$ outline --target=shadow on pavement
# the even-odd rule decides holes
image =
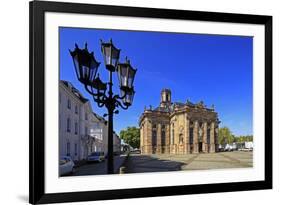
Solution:
[[[103,160],[105,161],[99,162],[86,163],[76,168],[76,170],[73,174],[67,175],[70,176],[77,176],[96,175],[107,175],[107,159]],[[114,156],[114,174],[118,174],[119,172],[119,168],[123,163],[125,161],[126,157],[125,155],[122,155],[118,156]]]
[[[186,164],[185,163],[174,161],[155,158],[151,156],[147,155],[130,155],[128,160],[126,161],[125,166],[125,173],[135,173],[154,172],[162,172],[173,171],[177,171],[181,170],[181,167]]]

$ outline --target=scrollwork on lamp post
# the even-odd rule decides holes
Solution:
[[[132,105],[133,100],[135,92],[134,89],[133,84],[135,76],[137,70],[132,67],[127,57],[124,63],[119,63],[120,49],[117,49],[113,44],[112,39],[111,41],[106,43],[101,41],[101,49],[104,59],[105,66],[109,73],[109,80],[106,84],[101,80],[98,73],[98,69],[100,64],[95,58],[93,52],[89,52],[86,43],[84,49],[80,49],[76,43],[73,51],[70,50],[74,65],[77,78],[84,86],[87,92],[91,94],[95,102],[97,102],[98,107],[106,107],[108,111],[107,115],[108,117],[108,146],[107,169],[108,174],[114,174],[114,164],[113,141],[113,114],[119,114],[118,108],[127,109]],[[113,94],[112,88],[113,88],[112,76],[114,72],[117,72],[119,82],[120,94]]]

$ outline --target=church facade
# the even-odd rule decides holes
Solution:
[[[218,147],[218,132],[219,122],[218,115],[215,111],[214,106],[207,108],[202,101],[194,104],[187,100],[185,103],[173,102],[171,100],[171,89],[163,89],[161,92],[161,101],[159,106],[153,110],[151,106],[147,109],[146,107],[139,120],[140,134],[140,148],[142,154],[182,154],[197,153],[201,152],[206,153],[212,153],[217,151]]]

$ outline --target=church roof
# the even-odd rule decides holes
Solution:
[[[167,112],[172,112],[176,109],[174,108],[182,108],[186,106],[193,108],[197,107],[201,108],[200,107],[205,109],[209,111],[213,111],[213,108],[208,108],[204,105],[202,101],[201,101],[198,103],[193,103],[188,100],[187,101],[186,103],[180,102],[176,102],[169,104],[171,105],[159,106],[154,109],[150,108],[151,109],[147,109],[153,112],[164,112],[169,113]]]
[[[163,107],[158,106],[160,107],[155,108],[153,111],[167,112],[171,112],[171,109],[173,109],[169,106]]]

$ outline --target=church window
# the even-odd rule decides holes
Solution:
[[[152,127],[153,127],[152,132],[152,146],[156,146],[157,142],[157,132],[156,127],[157,127],[155,123]]]
[[[210,129],[207,129],[207,144],[210,144]]]
[[[189,140],[190,144],[193,144],[193,128],[190,128],[189,131]]]
[[[179,140],[180,144],[183,144],[183,134],[180,134],[179,136]]]
[[[161,133],[161,145],[164,146],[165,144],[165,130],[162,130]]]

